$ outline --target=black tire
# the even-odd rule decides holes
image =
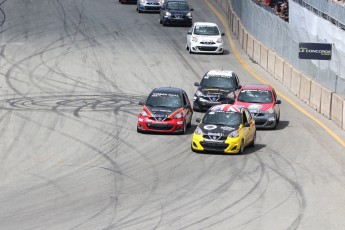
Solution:
[[[137,133],[142,133],[142,132],[137,126]]]
[[[162,20],[160,18],[159,20],[159,24],[162,24]]]
[[[167,24],[163,19],[162,24],[164,27],[168,25]]]
[[[186,49],[188,52],[189,48],[187,42],[186,45]]]
[[[187,124],[187,128],[191,128],[191,121]]]
[[[193,54],[195,52],[193,52],[191,47],[189,47],[189,54]]]
[[[254,134],[253,140],[249,146],[250,147],[254,147],[255,146],[256,138],[256,130]]]
[[[244,139],[242,139],[241,142],[239,153],[239,154],[243,154],[244,152]]]
[[[184,121],[183,128],[183,129],[180,133],[180,135],[184,135],[186,133],[187,125]]]

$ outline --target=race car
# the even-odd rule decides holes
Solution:
[[[138,0],[137,3],[137,9],[138,13],[147,12],[160,12],[162,6],[164,2],[164,0]]]
[[[257,128],[268,129],[275,129],[280,120],[280,107],[281,101],[277,99],[277,95],[274,89],[270,85],[262,84],[246,84],[248,85],[243,85],[239,92],[234,104],[240,107],[246,107],[251,113],[255,121]]]
[[[191,9],[186,0],[165,0],[162,7],[161,8],[160,13],[160,17],[159,21],[163,26],[172,25],[181,25],[190,27],[192,24],[192,19],[193,21],[192,13],[193,9],[192,7]]]
[[[234,105],[227,104],[212,106],[205,114],[202,119],[197,119],[198,125],[193,135],[191,146],[192,151],[197,152],[202,152],[206,151],[226,153],[234,154],[239,153],[243,153],[246,146],[254,146],[256,139],[256,129],[255,122],[247,108],[240,108]]]
[[[233,104],[235,99],[236,91],[241,88],[240,82],[238,77],[233,71],[223,70],[209,70],[203,77],[200,83],[195,81],[194,85],[198,87],[194,95],[193,102],[193,110],[198,112],[202,112],[207,111],[211,107],[215,105],[222,104]]]
[[[144,132],[176,133],[184,134],[187,128],[191,126],[191,123],[193,112],[191,104],[185,91],[179,88],[169,87],[162,87],[158,88],[154,88],[145,101],[138,102],[144,106],[138,116],[137,128],[137,132],[141,133]]]
[[[217,24],[209,22],[195,22],[190,30],[188,31],[187,36],[186,50],[190,53],[214,53],[223,54],[224,51],[223,46],[223,41],[222,36],[225,36],[225,33],[221,33],[217,25]]]

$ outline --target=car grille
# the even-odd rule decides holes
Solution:
[[[203,150],[214,151],[224,151],[227,147],[228,149],[229,144],[213,142],[206,142],[202,141],[204,142],[200,142],[201,146],[205,149]]]
[[[150,120],[157,121],[171,121],[171,118],[163,117],[149,117]]]
[[[173,125],[163,124],[148,123],[146,124],[149,129],[156,130],[171,130],[173,127]]]
[[[203,135],[204,141],[206,139],[210,140],[214,140],[225,141],[227,138],[227,136],[223,136],[219,137],[220,136],[207,135]]]
[[[214,42],[200,42],[200,44],[211,45],[217,44]]]
[[[171,18],[176,19],[182,19],[186,17],[182,15],[181,15],[172,15]]]
[[[146,10],[159,10],[160,8],[160,6],[145,6]]]
[[[212,47],[198,46],[197,48],[201,51],[216,51],[218,47]]]

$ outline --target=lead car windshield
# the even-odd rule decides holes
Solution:
[[[152,93],[148,98],[146,102],[147,107],[148,106],[159,107],[166,107],[171,108],[182,107],[181,99],[180,95],[176,94],[160,93]]]
[[[194,30],[194,34],[197,35],[206,35],[213,36],[220,35],[220,34],[219,30],[217,26],[195,26]]]
[[[184,11],[188,11],[189,9],[189,8],[186,2],[168,2],[167,5],[167,9],[169,10]]]
[[[261,103],[265,104],[272,103],[272,94],[270,91],[266,90],[242,90],[239,94],[237,100],[242,102],[255,103]]]
[[[201,82],[200,85],[205,87],[220,88],[232,88],[234,87],[234,83],[232,77],[226,76],[208,76],[208,75],[204,77]]]
[[[207,124],[221,125],[234,127],[238,128],[239,126],[242,122],[242,117],[241,113],[237,112],[223,111],[209,110],[205,115],[202,120],[202,123]]]

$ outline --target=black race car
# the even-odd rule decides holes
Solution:
[[[166,0],[160,10],[160,18],[159,22],[164,26],[169,25],[179,25],[192,26],[192,13],[193,9],[189,7],[188,3],[184,0]]]
[[[198,81],[193,85],[198,86],[198,88],[195,93],[193,101],[193,110],[198,112],[202,112],[207,111],[211,107],[215,105],[224,104],[233,104],[236,96],[236,91],[241,88],[241,86],[237,75],[233,71],[221,70],[210,70],[205,74],[200,83]]]

